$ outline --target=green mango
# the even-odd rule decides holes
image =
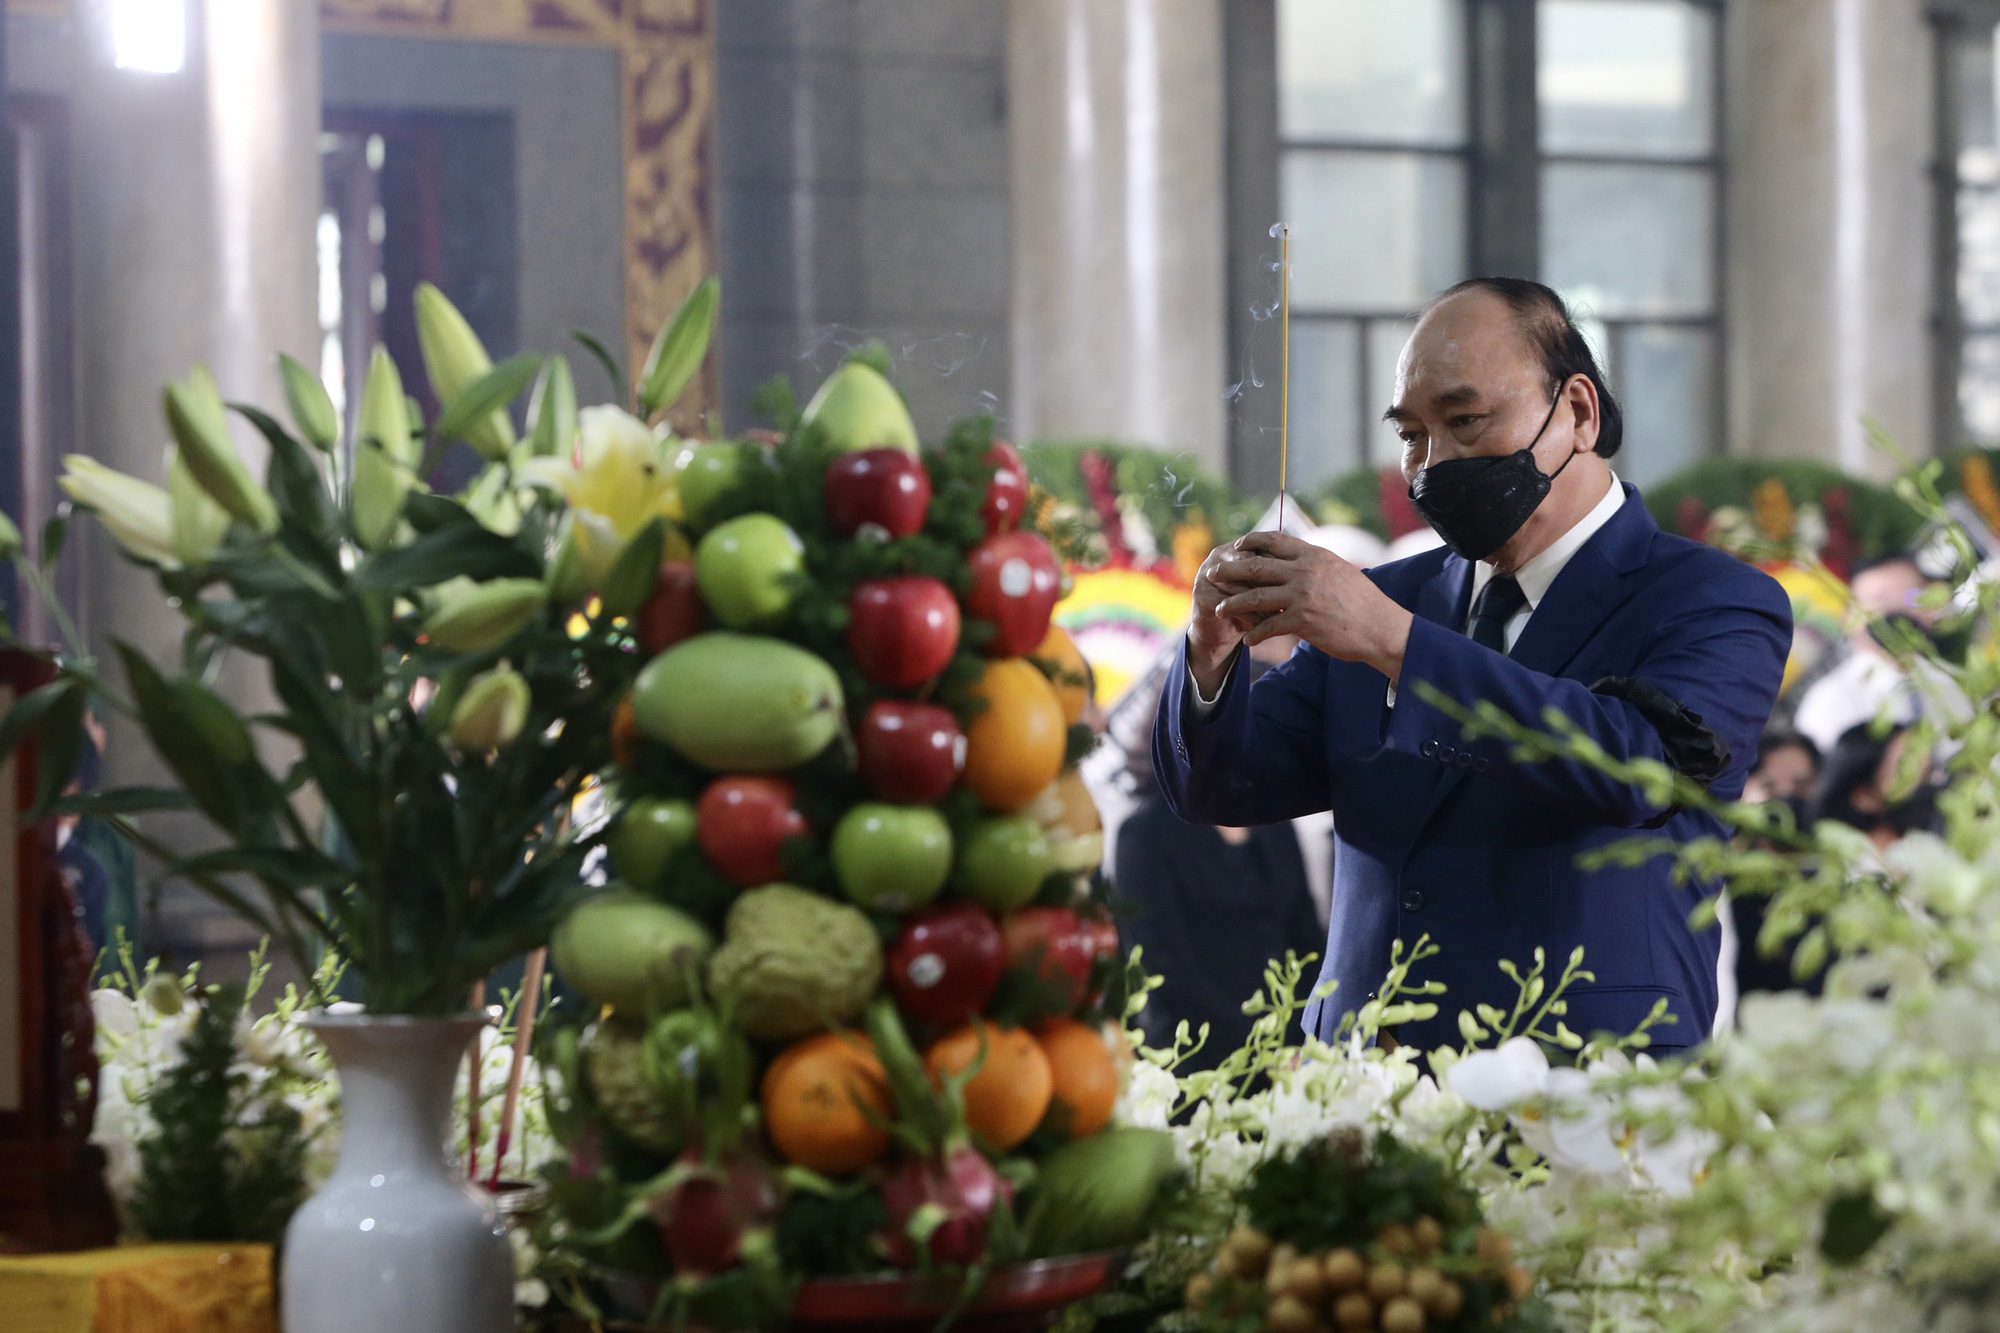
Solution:
[[[768,637],[717,631],[691,637],[664,652],[641,670],[633,690],[634,721],[642,735],[671,746],[694,763],[720,773],[770,773],[791,769],[819,755],[838,733],[843,719],[843,693],[836,672],[821,658],[788,642]]]
[[[806,408],[802,420],[819,425],[831,443],[846,453],[889,446],[914,454],[920,449],[917,432],[901,395],[880,372],[865,363],[848,361],[822,384]]]

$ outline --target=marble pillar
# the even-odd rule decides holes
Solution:
[[[115,67],[108,0],[79,4],[71,88],[73,217],[78,405],[76,447],[113,467],[158,482],[168,437],[159,402],[163,384],[206,362],[227,398],[283,408],[275,361],[278,351],[318,364],[314,227],[321,195],[319,157],[320,96],[317,10],[310,0],[188,0],[185,62],[172,73]],[[100,661],[113,661],[112,639],[131,643],[165,666],[178,662],[183,621],[164,601],[150,573],[118,557],[114,542],[92,521],[76,522],[77,558],[87,561],[83,615]],[[161,769],[135,724],[107,714],[106,785],[161,781]],[[243,713],[259,711],[270,694],[263,672],[247,661],[227,664],[217,685]],[[163,820],[158,832],[178,843],[212,842],[212,834]],[[237,422],[237,440],[252,468],[262,475],[263,452],[253,432]],[[186,904],[196,936],[209,912],[176,893],[169,903]],[[162,944],[200,948],[169,923]]]
[[[1117,439],[1193,454],[1216,471],[1225,471],[1224,67],[1220,0],[1009,0],[1008,54],[1012,276],[1013,408],[1018,439]]]
[[[1739,455],[1812,457],[1854,472],[1882,476],[1893,469],[1869,444],[1864,419],[1877,421],[1910,452],[1923,457],[1932,447],[1931,373],[1933,108],[1931,34],[1920,0],[1758,0],[1726,7],[1726,291],[1730,449]]]

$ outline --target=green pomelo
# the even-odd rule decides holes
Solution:
[[[863,363],[848,361],[822,384],[804,411],[803,421],[818,424],[837,448],[849,452],[884,447],[898,448],[914,454],[920,449],[917,433],[902,397],[881,373]]]
[[[639,674],[633,690],[634,720],[642,735],[671,746],[691,761],[715,772],[766,773],[788,770],[817,756],[837,735],[843,717],[843,694],[837,675],[824,659],[779,639],[715,631],[683,641],[649,663]]]

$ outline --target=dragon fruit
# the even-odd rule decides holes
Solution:
[[[1013,1186],[996,1172],[984,1155],[968,1144],[948,1149],[941,1158],[910,1157],[882,1183],[881,1192],[890,1218],[884,1240],[897,1265],[907,1268],[917,1267],[919,1237],[926,1243],[930,1259],[939,1264],[971,1265],[985,1254],[990,1219],[996,1207],[1012,1204]]]

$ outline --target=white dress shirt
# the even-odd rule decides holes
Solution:
[[[1571,559],[1616,514],[1627,498],[1614,472],[1606,493],[1591,511],[1513,574],[1527,599],[1505,626],[1505,642],[1510,653],[1537,607]],[[1472,591],[1461,632],[1469,629],[1471,615],[1481,592],[1497,572],[1491,562],[1481,561],[1474,564]],[[1190,716],[1196,722],[1204,721],[1212,714],[1223,689],[1219,686],[1216,700],[1203,697],[1189,667]],[[1386,705],[1393,707],[1397,695],[1393,684],[1387,688]],[[1225,674],[1223,688],[1229,682]]]

